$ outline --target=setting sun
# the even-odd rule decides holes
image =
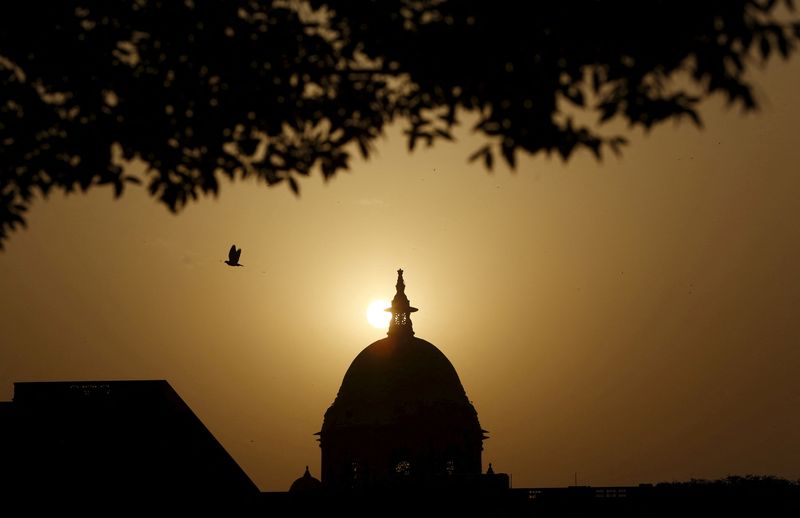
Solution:
[[[369,323],[375,328],[386,329],[391,318],[391,314],[385,311],[385,309],[390,307],[390,303],[384,300],[373,300],[368,306],[366,312],[366,317]]]

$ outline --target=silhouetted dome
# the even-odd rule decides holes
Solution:
[[[388,311],[392,314],[387,337],[370,344],[353,361],[345,375],[336,398],[325,414],[319,437],[322,454],[322,483],[335,491],[384,487],[433,486],[481,475],[482,441],[486,438],[479,424],[477,413],[467,397],[454,367],[441,351],[432,344],[414,336],[411,314],[417,311],[406,297],[402,270],[398,270],[395,296]]]
[[[308,466],[306,466],[304,475],[293,482],[289,490],[290,493],[308,493],[319,492],[322,487],[321,481],[313,477],[310,473]]]
[[[407,336],[390,336],[372,343],[355,358],[345,375],[336,399],[325,415],[322,431],[343,426],[364,425],[371,426],[389,424],[397,420],[402,416],[440,407],[457,407],[468,414],[474,414],[474,408],[470,404],[455,369],[443,353],[431,343],[416,337]]]

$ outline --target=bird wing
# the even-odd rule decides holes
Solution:
[[[242,250],[240,247],[239,249],[235,251],[234,258],[234,262],[238,263]]]
[[[235,244],[233,245],[232,245],[229,251],[228,256],[229,261],[236,263],[238,259],[238,256],[236,250]]]

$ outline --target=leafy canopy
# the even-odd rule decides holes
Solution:
[[[599,159],[608,149],[617,152],[625,139],[599,131],[603,121],[620,120],[646,128],[682,116],[699,125],[698,103],[716,92],[748,111],[756,106],[745,71],[776,53],[788,58],[797,48],[800,25],[791,19],[793,3],[764,0],[562,0],[555,2],[436,0],[271,0],[77,0],[70,2],[28,0],[0,2],[0,246],[23,216],[35,194],[47,195],[53,189],[69,192],[109,184],[121,195],[126,184],[144,182],[151,194],[175,212],[202,193],[217,193],[220,179],[256,176],[270,185],[285,182],[297,193],[297,178],[318,170],[326,179],[347,168],[353,152],[369,157],[376,137],[393,121],[404,125],[409,148],[451,138],[452,128],[466,112],[478,119],[474,128],[486,142],[470,156],[491,169],[498,156],[514,168],[518,153],[556,153],[566,160],[577,150],[588,149]],[[146,163],[144,178],[128,176],[122,163],[134,158]],[[596,114],[597,124],[576,124],[571,114]]]

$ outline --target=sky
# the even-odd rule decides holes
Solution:
[[[204,198],[175,216],[134,187],[116,201],[109,189],[37,201],[29,214],[29,228],[13,233],[0,259],[0,400],[11,400],[14,381],[166,379],[262,490],[285,491],[307,466],[319,477],[320,452],[315,435],[353,357],[386,332],[370,326],[364,314],[371,300],[392,298],[397,268],[403,267],[417,336],[435,344],[452,361],[490,439],[484,443],[483,465],[511,475],[514,487],[584,485],[618,485],[757,473],[800,479],[800,223],[800,101],[800,60],[773,63],[752,75],[762,110],[746,116],[714,97],[703,105],[705,128],[668,124],[648,133],[630,130],[624,156],[598,162],[586,152],[567,161],[543,156],[522,158],[514,172],[502,167],[491,173],[465,159],[483,143],[463,124],[457,141],[407,153],[400,127],[391,127],[370,160],[355,159],[351,170],[325,183],[319,175],[302,181],[299,198],[285,186],[269,188],[254,181],[223,184],[219,197]],[[232,242],[243,249],[240,269],[222,263]]]

